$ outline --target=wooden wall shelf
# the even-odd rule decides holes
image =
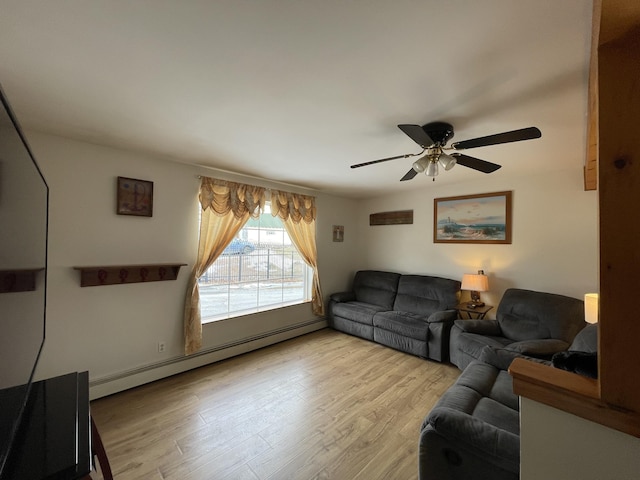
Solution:
[[[36,287],[36,274],[41,271],[45,271],[43,267],[36,269],[26,269],[4,270],[0,270],[0,293],[34,291]]]
[[[181,267],[188,264],[165,263],[163,264],[121,265],[115,266],[77,266],[72,268],[81,272],[80,283],[81,287],[110,285],[159,281],[176,280]]]

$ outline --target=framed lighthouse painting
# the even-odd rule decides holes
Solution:
[[[499,192],[434,199],[434,243],[500,244],[512,244],[512,191]]]

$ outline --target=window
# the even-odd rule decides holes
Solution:
[[[311,287],[313,271],[304,261],[291,241],[280,219],[271,215],[268,202],[263,213],[258,219],[250,219],[224,251],[198,280],[202,322],[206,323],[218,320],[305,302],[311,301]]]

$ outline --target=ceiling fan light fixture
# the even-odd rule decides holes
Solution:
[[[457,162],[456,158],[444,153],[442,153],[439,158],[438,161],[440,165],[441,166],[447,171],[451,170],[456,164]]]
[[[438,175],[438,163],[435,161],[430,161],[429,164],[426,169],[425,174],[430,177],[434,177]]]
[[[413,168],[416,172],[420,173],[426,170],[430,164],[430,160],[428,155],[426,155],[413,163]]]
[[[421,157],[426,150],[427,154],[413,163],[411,168],[399,181],[405,181],[413,179],[419,173],[423,172],[434,180],[441,166],[446,172],[458,164],[483,173],[491,173],[499,169],[500,165],[457,152],[451,155],[445,154],[442,150],[460,150],[522,141],[539,138],[543,135],[537,127],[529,127],[471,139],[453,143],[446,147],[447,143],[454,135],[453,126],[449,123],[437,121],[428,123],[424,125],[401,124],[397,127],[423,149],[421,152],[405,154],[352,165],[351,168],[356,168],[402,158]]]

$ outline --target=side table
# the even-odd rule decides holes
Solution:
[[[465,319],[465,314],[467,319],[484,319],[485,315],[494,307],[490,305],[486,305],[479,307],[472,307],[467,303],[463,303],[456,305],[455,310],[457,310],[461,319]]]

